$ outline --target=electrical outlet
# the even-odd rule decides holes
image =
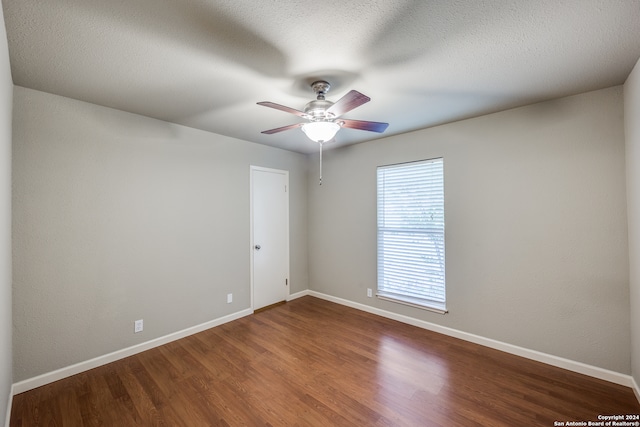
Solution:
[[[372,297],[372,290],[371,288],[367,288],[367,297]]]
[[[134,323],[134,333],[138,333],[143,331],[143,321],[141,318],[140,320],[136,320]]]
[[[228,294],[227,295],[227,303],[232,303],[233,299],[233,295],[234,294],[230,293]]]

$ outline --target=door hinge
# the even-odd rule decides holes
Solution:
[[[285,185],[284,188],[285,194],[287,191],[287,185]]]
[[[288,286],[288,278],[285,278],[285,285]]]

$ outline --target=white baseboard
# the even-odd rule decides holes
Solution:
[[[18,394],[53,382],[124,358],[165,344],[234,320],[244,317],[253,313],[253,309],[246,309],[241,311],[216,319],[139,344],[101,356],[44,374],[22,381],[13,384],[13,390],[12,395]]]
[[[306,290],[291,294],[288,296],[287,301],[291,301],[298,298],[305,296],[310,295],[310,291],[309,290]]]
[[[575,361],[529,349],[491,339],[406,316],[336,297],[314,291],[309,291],[309,295],[391,319],[432,331],[481,345],[540,362],[614,383],[633,388],[638,398],[637,383],[634,389],[634,382],[631,376]]]
[[[14,393],[14,389],[13,384],[10,389],[9,396],[8,395],[7,410],[5,420],[5,427],[9,427],[10,425],[10,419],[12,407],[12,402]]]
[[[635,380],[635,379],[632,375],[631,379],[632,383],[631,389],[632,388],[637,399],[640,404],[640,388]]]

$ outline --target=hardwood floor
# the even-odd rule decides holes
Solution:
[[[304,297],[285,304],[39,388],[14,397],[10,426],[274,426],[554,426],[554,421],[598,421],[598,415],[640,414],[640,406],[631,389],[414,327],[311,297]]]

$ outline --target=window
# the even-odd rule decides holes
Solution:
[[[431,160],[379,167],[377,171],[378,259],[378,297],[446,314],[445,270],[443,158]]]

